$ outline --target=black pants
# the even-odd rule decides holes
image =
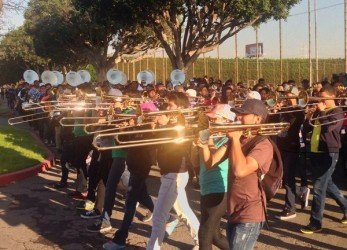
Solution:
[[[199,245],[200,249],[205,250],[212,250],[212,244],[219,248],[223,250],[229,249],[229,246],[227,238],[221,234],[220,222],[223,216],[225,215],[227,207],[227,193],[215,193],[201,196],[201,218],[199,232]]]
[[[66,166],[67,163],[70,163],[73,156],[73,145],[72,141],[65,141],[62,146],[62,151],[60,161],[61,166],[62,170],[62,174],[61,181],[59,182],[66,184],[68,179],[69,170]]]
[[[283,165],[284,173],[284,185],[286,190],[285,201],[285,208],[293,212],[296,210],[295,205],[296,198],[299,193],[300,189],[301,188],[296,185],[296,179],[295,181],[296,173],[297,169],[300,169],[301,165],[300,164],[299,152],[287,152],[283,151],[282,154]]]
[[[71,160],[71,164],[78,170],[76,171],[82,171],[84,175],[84,176],[88,176],[86,160],[89,153],[92,149],[92,146],[93,136],[79,136],[74,138],[72,143],[73,145],[74,155]]]
[[[102,151],[100,152],[96,150],[93,150],[92,158],[88,171],[88,190],[87,199],[94,202],[96,198],[96,191],[99,181],[102,180],[105,186],[106,186],[108,175],[112,162],[112,156],[111,151]],[[104,196],[100,198],[103,200]]]

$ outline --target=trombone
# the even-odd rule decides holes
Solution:
[[[130,128],[134,127],[139,126],[139,125],[130,125],[128,122],[134,119],[132,117],[128,117],[130,118],[127,118],[112,120],[107,121],[107,120],[101,122],[95,123],[91,123],[84,126],[84,131],[88,134],[97,134],[101,133],[114,131],[117,130]],[[89,128],[94,128],[97,127],[113,127],[108,129],[93,130],[89,130]],[[144,124],[139,124],[142,125]]]
[[[45,111],[40,113],[36,113],[25,115],[19,116],[11,118],[8,119],[8,124],[10,125],[14,125],[28,122],[45,119],[52,117],[49,114],[52,112],[50,111]],[[44,114],[48,114],[48,116],[43,116]],[[25,119],[28,118],[30,119]]]
[[[332,114],[328,114],[323,116],[319,116],[315,118],[311,118],[309,121],[309,124],[313,127],[325,126],[327,125],[334,124],[338,122],[343,121],[347,119],[346,112],[340,112],[338,113]],[[338,116],[340,115],[344,115],[344,118],[339,119],[322,123],[315,124],[315,122],[319,120],[319,119],[326,118],[334,116]]]
[[[217,134],[220,136],[224,135],[229,132],[236,131],[243,131],[243,135],[247,137],[254,135],[272,136],[277,135],[288,130],[290,126],[290,123],[282,122],[280,123],[273,123],[257,124],[245,125],[241,124],[215,125],[210,125],[209,130],[212,135]]]
[[[85,120],[104,120],[107,118],[103,117],[99,117],[101,116],[95,117],[87,117],[81,116],[83,117],[65,117],[61,118],[59,122],[61,126],[66,127],[83,127],[87,125],[83,123],[79,123],[82,121],[83,122]],[[74,123],[67,123],[65,122],[70,122],[69,121]]]
[[[117,149],[137,147],[142,146],[146,146],[166,144],[172,143],[179,144],[195,140],[195,135],[186,135],[186,132],[188,132],[188,127],[177,125],[176,126],[168,128],[146,129],[130,131],[117,132],[115,133],[99,134],[95,137],[93,141],[93,145],[96,149],[101,151],[104,150]],[[177,134],[174,136],[169,136],[165,137],[136,140],[123,141],[119,139],[119,136],[129,135],[148,134],[154,134],[160,132],[174,132]],[[105,137],[114,137],[118,145],[108,146],[99,146],[97,141]]]

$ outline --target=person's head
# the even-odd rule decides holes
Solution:
[[[286,97],[293,97],[289,99],[287,99],[289,105],[296,106],[297,104],[297,98],[299,94],[299,92],[298,88],[294,86],[294,87],[291,88],[290,91],[288,91],[285,93]]]
[[[238,120],[242,122],[245,125],[260,124],[265,122],[268,114],[268,111],[264,102],[256,99],[248,99],[246,100],[245,100],[241,107],[236,108],[232,108],[231,111],[236,113],[237,117]]]
[[[42,94],[46,94],[46,89],[45,85],[41,85],[40,88],[40,93]]]
[[[261,92],[259,91],[263,88],[263,84],[259,84],[259,83],[255,85],[254,86],[252,90],[259,92]]]
[[[199,86],[199,95],[203,97],[207,97],[209,94],[208,88],[204,85],[200,85],[202,86]]]
[[[265,88],[262,88],[259,92],[261,96],[261,99],[265,101],[267,99],[269,92],[270,94],[270,89],[263,87]]]
[[[329,84],[330,85],[326,85],[320,90],[319,95],[320,97],[324,98],[324,99],[320,101],[322,102],[327,106],[325,107],[329,108],[335,107],[335,100],[333,98],[337,97],[336,96],[336,89],[332,86]],[[330,98],[332,98],[332,99],[328,99]],[[327,99],[325,99],[326,97]]]
[[[182,108],[188,108],[190,104],[188,98],[185,93],[177,92],[172,92],[167,95],[168,104],[167,108],[168,110],[172,110]]]
[[[310,85],[309,80],[305,79],[303,79],[301,83],[303,88],[305,89],[303,90],[306,90],[310,88]]]
[[[174,88],[174,89],[176,92],[180,92],[184,93],[185,91],[183,85],[176,85]]]
[[[288,84],[292,86],[293,86],[297,85],[295,84],[295,80],[291,80],[293,79],[289,80],[288,79]]]
[[[266,81],[265,80],[264,78],[259,78],[258,80],[258,84],[264,85]]]
[[[320,92],[323,87],[322,83],[317,83],[315,86],[316,91]]]

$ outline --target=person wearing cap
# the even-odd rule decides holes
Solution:
[[[215,139],[209,138],[208,130],[202,130],[199,134],[199,139],[195,146],[199,146],[200,164],[200,187],[201,197],[200,202],[201,216],[199,232],[199,243],[200,249],[212,249],[212,245],[214,245],[220,249],[229,249],[229,244],[227,238],[221,234],[220,227],[221,220],[224,215],[227,208],[227,196],[228,174],[229,163],[227,153],[227,147],[223,146],[228,144],[228,139],[226,136],[221,138]],[[229,123],[234,121],[236,117],[235,113],[230,111],[231,107],[227,104],[217,104],[212,111],[206,114],[210,122],[221,123]]]
[[[265,193],[260,191],[258,184],[258,176],[266,174],[270,167],[273,156],[273,147],[269,139],[264,139],[254,145],[250,152],[245,155],[242,150],[243,146],[254,138],[254,136],[244,137],[242,130],[227,133],[229,140],[228,146],[229,162],[228,191],[227,208],[228,216],[227,235],[229,242],[230,249],[253,249],[264,223],[265,219],[266,202]],[[265,122],[268,114],[267,108],[262,101],[255,99],[247,99],[240,108],[234,108],[230,110],[235,112],[240,122],[245,125],[261,124]]]
[[[295,204],[296,198],[300,199],[302,208],[307,208],[310,191],[308,187],[306,174],[306,170],[299,164],[300,160],[300,150],[301,148],[299,135],[301,130],[301,127],[305,120],[304,110],[298,106],[297,97],[299,95],[299,91],[297,87],[293,87],[285,93],[285,96],[291,99],[286,99],[284,104],[283,102],[279,104],[280,107],[285,105],[286,109],[282,112],[278,113],[279,122],[286,122],[290,123],[289,129],[285,132],[278,135],[277,140],[277,144],[280,150],[283,162],[284,175],[283,182],[286,191],[284,208],[282,212],[275,216],[277,219],[284,220],[288,220],[296,217],[296,211]],[[298,167],[301,177],[301,187],[297,187],[295,179]]]
[[[259,92],[255,91],[251,91],[247,93],[246,99],[254,99],[261,100],[261,94],[260,96]]]
[[[336,201],[343,213],[343,218],[339,221],[343,224],[347,224],[347,200],[339,189],[335,184],[332,178],[335,168],[337,164],[341,147],[341,136],[340,134],[343,123],[344,116],[341,108],[335,105],[336,90],[330,85],[325,85],[321,90],[320,95],[323,99],[317,105],[317,110],[313,113],[309,113],[307,119],[308,122],[311,118],[320,118],[315,120],[312,132],[311,139],[310,157],[312,166],[313,188],[313,196],[310,220],[308,225],[301,228],[300,231],[305,234],[312,234],[322,230],[322,222],[324,213],[326,196],[328,193],[330,197]]]

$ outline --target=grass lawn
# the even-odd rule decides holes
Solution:
[[[43,161],[46,154],[45,150],[39,145],[29,132],[18,128],[0,125],[0,174],[11,172],[33,166],[38,163]]]

